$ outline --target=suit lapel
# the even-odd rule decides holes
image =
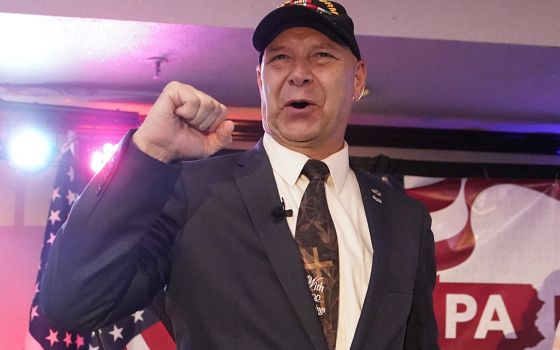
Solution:
[[[375,318],[380,304],[390,269],[388,265],[391,254],[392,247],[389,230],[386,224],[386,220],[390,217],[384,204],[382,184],[365,172],[354,167],[353,169],[357,177],[361,192],[373,246],[374,250],[372,270],[364,303],[359,320],[354,338],[350,350],[356,350],[360,349],[367,336],[376,336],[370,333],[371,325]]]
[[[238,162],[238,168],[234,171],[233,175],[254,224],[259,234],[265,250],[298,317],[316,349],[328,349],[318,317],[315,313],[315,308],[307,284],[298,249],[287,224],[284,218],[278,219],[273,217],[271,213],[272,209],[280,204],[279,196],[270,163],[260,141],[255,148],[241,156]]]

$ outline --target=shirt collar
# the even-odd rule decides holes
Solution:
[[[271,163],[273,170],[291,187],[295,186],[297,181],[306,162],[310,158],[303,154],[291,150],[283,146],[274,140],[269,134],[265,133],[263,139],[263,145]],[[350,170],[349,161],[348,145],[344,141],[344,147],[339,151],[322,160],[329,167],[330,173],[327,183],[331,181],[334,186],[336,193],[339,194],[343,187]]]

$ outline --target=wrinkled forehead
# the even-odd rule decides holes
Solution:
[[[295,45],[299,45],[304,44],[308,45],[342,49],[346,46],[331,39],[322,33],[312,28],[306,27],[293,27],[285,30],[278,34],[264,50],[272,50],[278,46]]]
[[[323,49],[335,52],[347,52],[349,56],[354,57],[351,50],[344,44],[337,42],[315,29],[307,27],[292,27],[283,31],[276,36],[264,50],[261,54],[261,58],[265,55],[287,50],[318,50]]]

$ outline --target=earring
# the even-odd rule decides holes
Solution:
[[[359,97],[356,100],[354,96],[352,98],[353,101],[356,102],[360,101],[364,94],[365,90],[365,85],[362,89],[362,90]]]

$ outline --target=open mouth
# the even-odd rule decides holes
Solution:
[[[294,101],[289,103],[288,106],[298,109],[303,109],[310,105],[311,105],[311,103],[301,100],[303,101]]]

